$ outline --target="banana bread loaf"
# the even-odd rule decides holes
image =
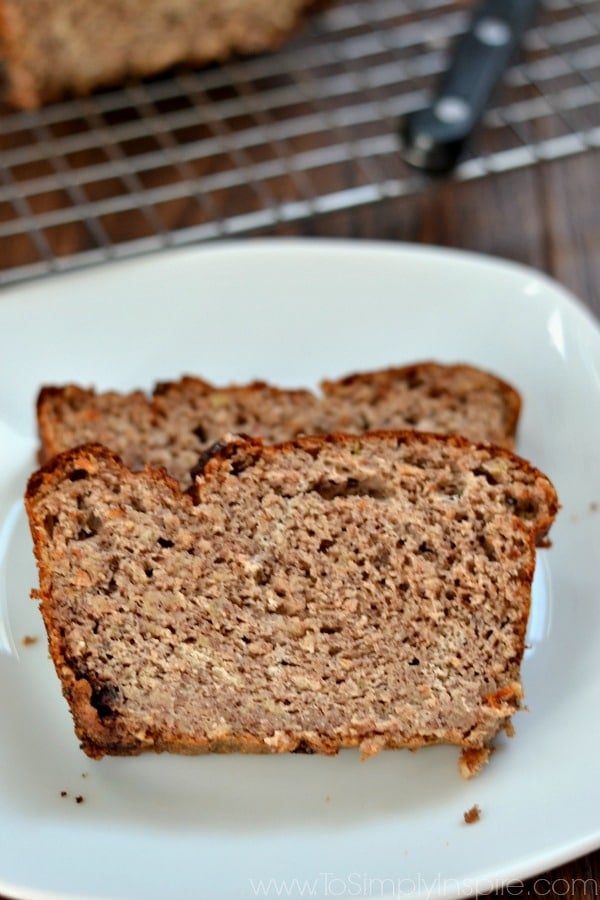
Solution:
[[[131,394],[99,393],[74,386],[44,388],[39,395],[37,409],[42,462],[70,447],[89,442],[98,442],[117,452],[132,470],[147,464],[164,467],[186,488],[191,482],[190,473],[202,452],[226,433],[242,433],[265,438],[270,444],[303,435],[342,431],[357,433],[380,429],[411,429],[464,435],[471,440],[486,441],[512,448],[520,409],[518,392],[496,377],[471,366],[422,363],[404,367],[362,374],[323,383],[321,397],[304,390],[282,390],[259,382],[245,387],[216,388],[201,379],[186,377],[177,382],[159,385],[150,401],[140,390]]]
[[[204,468],[187,494],[161,469],[133,473],[111,452],[94,444],[64,452],[30,478],[26,501],[40,577],[39,595],[51,653],[84,750],[92,757],[166,750],[187,753],[211,751],[280,752],[299,750],[329,754],[357,745],[365,758],[385,748],[414,748],[444,742],[464,748],[461,770],[468,777],[484,761],[493,738],[521,705],[520,672],[537,542],[544,537],[558,509],[555,491],[545,476],[509,451],[456,438],[415,432],[380,432],[359,436],[339,435],[304,438],[274,447],[257,440],[236,440],[206,455]]]
[[[274,48],[294,29],[301,14],[313,0],[157,0],[121,0],[109,3],[95,0],[0,0],[0,47],[9,84],[9,98],[16,107],[32,108],[68,93],[86,94],[96,87],[115,83],[131,76],[149,76],[180,63],[196,65],[224,59],[234,53],[253,53]]]

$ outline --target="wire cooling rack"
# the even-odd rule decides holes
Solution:
[[[16,112],[0,107],[0,282],[5,283],[170,246],[267,231],[283,223],[419,192],[425,179],[405,166],[399,152],[398,119],[423,105],[447,62],[449,45],[466,27],[465,4],[438,0],[342,0],[309,17],[301,31],[278,52],[203,70],[182,73],[48,106],[36,112]],[[478,136],[475,151],[452,176],[464,181],[600,147],[600,0],[545,0],[535,27],[529,33],[519,62],[508,72]],[[10,269],[4,260],[10,244]]]

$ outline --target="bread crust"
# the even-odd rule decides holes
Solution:
[[[440,369],[440,364],[432,360],[425,361],[386,369],[379,372],[359,372],[350,374],[338,380],[323,380],[320,385],[322,390],[326,395],[334,393],[341,387],[352,386],[371,382],[375,379],[379,380],[383,388],[389,388],[396,380],[407,379],[411,376],[420,377],[426,376]],[[503,399],[505,410],[505,431],[507,439],[512,446],[516,432],[522,407],[522,401],[520,396],[513,386],[498,376],[492,376]],[[463,363],[456,363],[443,367],[449,376],[461,374],[469,378],[482,376],[486,379],[490,377],[490,373]]]
[[[521,402],[518,391],[494,375],[464,364],[450,365],[426,362],[377,371],[353,374],[336,381],[323,381],[321,396],[304,389],[283,389],[261,381],[219,388],[189,374],[178,380],[158,384],[149,398],[141,390],[125,394],[114,392],[101,393],[74,385],[42,388],[37,401],[37,418],[41,445],[39,455],[40,463],[73,445],[91,441],[105,444],[121,454],[130,468],[141,468],[144,463],[166,466],[186,487],[190,482],[190,473],[208,446],[227,432],[258,433],[274,444],[302,433],[350,432],[354,434],[385,428],[408,428],[465,434],[470,440],[484,440],[513,449]]]

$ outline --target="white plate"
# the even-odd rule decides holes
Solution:
[[[160,255],[17,287],[0,296],[0,890],[21,897],[155,898],[352,897],[459,897],[537,873],[600,845],[598,759],[600,692],[600,537],[598,447],[600,443],[600,337],[593,319],[563,289],[530,270],[470,255],[415,247],[351,243],[262,241]],[[80,751],[46,649],[36,604],[27,597],[36,577],[21,496],[35,457],[33,403],[40,384],[73,381],[123,389],[194,372],[220,383],[259,377],[286,385],[315,385],[319,378],[426,358],[467,361],[491,369],[521,388],[525,403],[518,448],[553,478],[564,506],[553,530],[553,547],[540,555],[524,678],[529,712],[516,716],[516,738],[502,741],[488,768],[471,783],[460,780],[454,748],[388,753],[361,764],[350,750],[337,757],[147,757],[90,762]],[[479,825],[466,827],[462,814],[476,802],[483,812]],[[22,645],[26,634],[40,639],[32,646]]]

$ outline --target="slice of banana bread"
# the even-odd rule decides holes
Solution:
[[[15,106],[32,108],[68,93],[85,94],[99,86],[116,83],[128,77],[152,75],[180,63],[198,65],[225,59],[233,53],[254,53],[274,48],[294,29],[303,11],[313,0],[158,0],[122,0],[110,3],[84,0],[0,0],[0,47],[9,84],[9,98]]]
[[[537,543],[544,537],[557,511],[556,491],[544,475],[510,452],[452,437],[412,432],[378,432],[361,436],[337,435],[305,438],[273,447],[256,440],[237,440],[215,450],[187,494],[161,469],[132,473],[113,453],[95,444],[73,449],[55,458],[29,479],[26,502],[39,570],[41,609],[48,633],[50,650],[84,750],[92,757],[166,750],[187,753],[210,751],[279,752],[298,750],[335,754],[340,748],[358,746],[364,758],[385,749],[448,743],[464,748],[462,773],[469,776],[483,762],[493,738],[521,705],[520,671]]]
[[[520,409],[520,397],[514,389],[497,377],[470,366],[427,362],[324,382],[321,397],[305,390],[282,390],[259,382],[241,387],[217,388],[197,378],[186,377],[177,382],[159,385],[150,400],[140,391],[129,394],[99,393],[74,386],[43,388],[38,399],[37,411],[42,461],[79,444],[97,441],[118,453],[132,470],[147,464],[164,467],[185,487],[191,483],[190,473],[202,452],[226,433],[242,433],[265,438],[270,444],[303,435],[345,431],[358,434],[369,430],[414,428],[428,431],[460,434],[470,439],[512,447]]]

